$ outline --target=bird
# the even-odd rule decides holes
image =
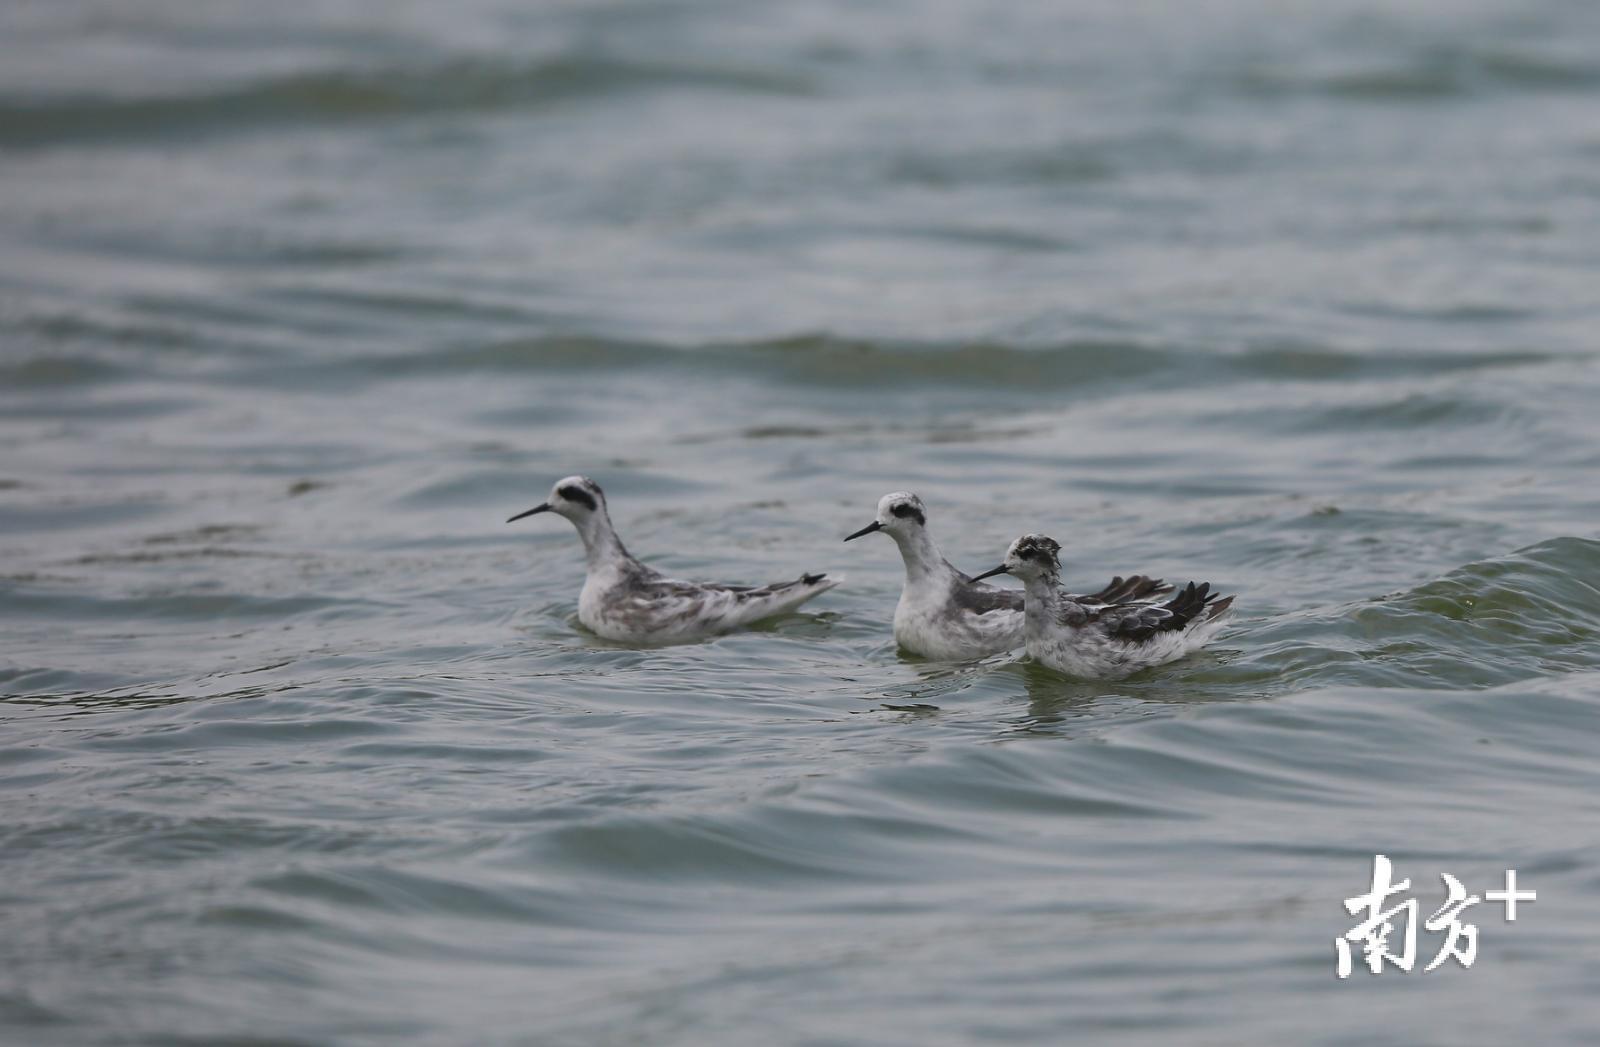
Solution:
[[[1117,680],[1149,667],[1170,663],[1205,645],[1220,632],[1234,599],[1210,592],[1210,583],[1190,583],[1166,603],[1091,605],[1059,589],[1060,543],[1045,535],[1029,533],[1013,541],[1002,564],[975,577],[981,579],[1004,573],[1019,579],[1024,585],[1026,651],[1030,658],[1062,674],[1083,679]]]
[[[632,556],[620,540],[611,521],[604,492],[593,479],[575,474],[555,482],[546,502],[508,518],[508,523],[550,511],[573,522],[585,547],[587,576],[578,601],[578,620],[592,632],[607,640],[644,645],[692,642],[725,633],[792,610],[839,584],[822,573],[805,573],[795,580],[756,587],[669,579]]]
[[[889,493],[879,500],[875,521],[845,537],[847,542],[878,531],[886,534],[898,544],[905,566],[905,580],[893,620],[893,635],[902,649],[925,658],[948,661],[971,661],[1018,648],[1024,644],[1024,593],[988,585],[970,577],[945,560],[927,529],[927,510],[922,500],[912,492]],[[1072,598],[1083,605],[1097,606],[1153,601],[1173,588],[1160,580],[1137,575],[1126,579],[1118,576],[1100,592]]]

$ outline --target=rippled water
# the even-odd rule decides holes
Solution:
[[[1600,7],[1575,1],[1176,4],[248,3],[59,0],[8,6],[0,48],[0,1033],[4,1043],[1336,1043],[1591,1042],[1600,1037],[1600,798],[1600,483],[1600,122]],[[838,543],[894,488],[919,490],[946,551],[969,571],[991,565],[1016,533],[1042,528],[1064,541],[1070,582],[1141,569],[1239,592],[1236,629],[1203,656],[1117,684],[1072,683],[1008,659],[955,668],[898,655],[887,630],[901,570],[889,542]],[[501,523],[576,470],[599,477],[632,549],[671,572],[759,582],[824,569],[848,581],[795,616],[707,644],[638,652],[593,640],[575,624],[579,546],[561,520]],[[1337,980],[1333,944],[1378,852],[1391,855],[1428,913],[1450,872],[1479,894],[1514,866],[1540,897],[1511,924],[1484,905],[1475,967]]]

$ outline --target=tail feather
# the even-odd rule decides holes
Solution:
[[[1191,623],[1209,623],[1218,621],[1231,607],[1235,596],[1222,597],[1220,593],[1211,591],[1210,583],[1190,583],[1165,605],[1177,621],[1187,625]]]
[[[738,615],[739,622],[745,624],[792,611],[815,597],[836,587],[839,583],[839,579],[831,579],[822,573],[804,573],[799,579],[752,590],[740,595],[742,606]]]

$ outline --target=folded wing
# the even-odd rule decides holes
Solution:
[[[1072,598],[1079,604],[1090,606],[1110,606],[1132,603],[1151,603],[1161,596],[1173,591],[1173,587],[1162,580],[1140,575],[1135,575],[1126,579],[1116,575],[1107,586],[1098,592]]]
[[[1081,625],[1098,622],[1112,638],[1134,643],[1146,641],[1160,633],[1181,631],[1197,620],[1214,620],[1231,606],[1233,597],[1222,599],[1219,594],[1210,592],[1210,583],[1191,583],[1165,604],[1120,604],[1097,610],[1090,608],[1083,621],[1071,623]]]

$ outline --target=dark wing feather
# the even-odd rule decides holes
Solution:
[[[1124,605],[1089,611],[1084,617],[1102,624],[1110,636],[1130,642],[1142,642],[1162,632],[1183,630],[1199,616],[1213,617],[1227,608],[1233,598],[1218,603],[1219,594],[1211,593],[1209,583],[1196,584],[1191,582],[1171,600],[1161,605]]]
[[[1116,575],[1107,586],[1098,592],[1075,598],[1077,602],[1087,604],[1111,605],[1134,602],[1147,602],[1152,598],[1172,591],[1173,587],[1162,580],[1140,575],[1135,575],[1125,579]]]
[[[980,615],[999,610],[1021,611],[1025,605],[1022,590],[1004,589],[975,582],[963,575],[953,582],[951,588],[951,600],[961,609]]]

